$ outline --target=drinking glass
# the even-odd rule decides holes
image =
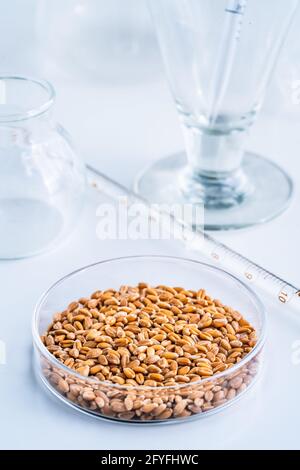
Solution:
[[[0,76],[0,258],[5,259],[20,258],[36,254],[49,248],[56,242],[66,237],[78,218],[83,199],[85,187],[84,167],[74,149],[69,137],[64,129],[53,120],[52,113],[55,93],[51,84],[45,81],[20,77]]]
[[[240,228],[263,222],[276,216],[286,208],[292,193],[292,183],[286,173],[271,161],[245,151],[247,132],[255,120],[260,109],[280,50],[298,6],[298,0],[206,0],[150,0],[149,3],[156,28],[170,86],[182,125],[186,144],[186,154],[172,155],[154,164],[139,176],[136,182],[136,190],[150,200],[160,203],[193,203],[205,206],[205,228],[210,229],[221,229]]]

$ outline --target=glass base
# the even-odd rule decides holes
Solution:
[[[244,228],[269,221],[283,212],[289,204],[293,190],[293,185],[289,176],[279,167],[271,161],[255,154],[247,152],[244,157],[242,168],[229,177],[215,178],[191,175],[188,170],[185,153],[181,153],[169,156],[156,162],[140,174],[135,181],[135,190],[150,202],[160,204],[185,204],[192,203],[204,208],[204,229],[209,230],[224,230]],[[198,228],[203,228],[202,220]]]

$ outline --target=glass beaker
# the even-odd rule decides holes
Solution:
[[[64,129],[53,120],[51,112],[56,93],[49,82],[21,77],[0,76],[0,258],[7,259],[26,257],[43,251],[68,234],[78,216],[83,200],[85,185],[84,167],[74,150],[70,140]]]
[[[288,205],[292,191],[291,180],[277,165],[256,155],[245,152],[246,136],[259,111],[281,47],[298,5],[298,0],[275,1],[271,0],[180,0],[149,0],[171,89],[183,127],[186,145],[186,153],[168,157],[152,165],[136,181],[137,192],[154,202],[183,203],[191,202],[205,207],[205,228],[210,229],[220,229],[239,228],[263,222],[276,216]]]
[[[157,43],[150,16],[145,0],[63,0],[40,0],[38,6],[37,27],[40,49],[41,62],[48,76],[60,77],[74,81],[86,80],[92,82],[104,81],[110,84],[129,83],[147,79],[157,72],[160,64]]]

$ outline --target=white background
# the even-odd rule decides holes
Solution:
[[[100,259],[129,254],[162,252],[160,245],[111,242],[100,243],[80,228],[64,245],[48,255],[17,262],[0,262],[1,317],[0,326],[0,339],[5,342],[7,350],[7,364],[0,367],[0,448],[76,448],[121,449],[140,448],[152,449],[227,448],[300,448],[299,409],[300,365],[293,362],[293,347],[300,338],[300,323],[293,314],[266,301],[269,319],[265,369],[260,381],[242,402],[222,413],[193,423],[159,427],[118,425],[87,418],[67,409],[47,396],[34,378],[31,366],[31,339],[30,324],[34,306],[40,294],[56,279],[78,267]],[[131,186],[136,173],[155,159],[184,148],[175,110],[160,67],[156,64],[147,79],[135,80],[134,73],[122,84],[122,69],[111,86],[107,80],[88,81],[75,75],[64,79],[54,74],[50,77],[57,89],[56,115],[73,136],[85,160],[127,186]],[[283,81],[286,76],[300,79],[300,54],[299,65],[295,62],[300,16],[290,35],[277,71],[277,78],[283,80],[272,84],[262,113],[249,139],[249,149],[270,157],[286,168],[292,175],[296,184],[295,197],[289,210],[276,220],[261,227],[218,235],[221,240],[287,279],[299,284],[299,259],[297,242],[300,234],[299,214],[300,162],[300,107],[293,104],[289,92],[290,82]],[[13,73],[45,76],[45,68],[36,53],[37,45],[34,26],[34,0],[1,0],[0,35],[0,73]],[[94,59],[101,69],[104,65],[100,55]],[[186,255],[169,246],[169,253]],[[82,246],[86,236],[89,240],[89,246]]]

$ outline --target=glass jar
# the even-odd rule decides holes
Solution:
[[[5,259],[20,258],[36,254],[50,247],[69,233],[77,218],[82,204],[85,186],[84,166],[76,154],[69,137],[64,129],[53,120],[51,112],[55,98],[55,92],[51,84],[45,81],[19,77],[1,76],[0,81],[0,232],[1,236],[0,251],[0,258]]]

